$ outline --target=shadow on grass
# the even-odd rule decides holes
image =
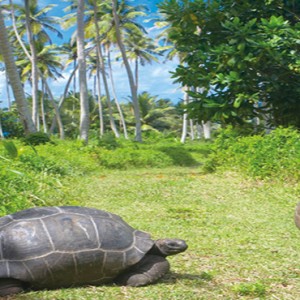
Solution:
[[[203,273],[199,274],[191,274],[187,273],[181,274],[182,273],[169,272],[168,274],[164,276],[161,280],[162,283],[169,284],[174,284],[178,281],[187,281],[185,280],[192,281],[197,281],[198,284],[204,284],[212,280],[212,277],[209,276],[209,277],[204,276]]]
[[[199,165],[199,162],[192,157],[191,153],[189,153],[189,151],[179,146],[178,147],[174,146],[172,147],[160,147],[159,150],[169,156],[172,160],[174,165],[177,166],[187,166],[185,167]]]

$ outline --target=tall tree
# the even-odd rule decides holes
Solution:
[[[135,120],[136,125],[135,132],[135,140],[139,142],[142,142],[142,136],[141,119],[139,105],[137,95],[137,88],[131,68],[128,59],[126,55],[126,51],[121,34],[119,17],[117,11],[117,0],[112,0],[112,9],[115,26],[115,30],[117,43],[121,53],[122,57],[127,73],[130,87],[132,103],[133,105]]]
[[[51,42],[51,38],[47,33],[46,29],[51,31],[57,34],[57,36],[62,37],[61,33],[52,25],[56,24],[58,22],[57,18],[47,16],[47,12],[53,8],[53,5],[46,6],[40,10],[37,4],[37,0],[24,0],[24,7],[21,5],[16,5],[19,13],[17,17],[18,25],[18,29],[17,30],[21,36],[27,35],[27,40],[29,44],[30,49],[31,65],[31,80],[30,80],[32,87],[32,116],[34,124],[38,124],[38,92],[39,76],[37,52],[36,47],[36,43],[42,43]],[[14,19],[14,10],[12,5],[12,1],[10,1],[12,8],[12,16]]]
[[[266,0],[255,0],[250,3],[226,0],[218,1],[204,1],[166,0],[160,6],[168,21],[175,27],[179,24],[181,29],[173,35],[178,50],[189,54],[177,69],[174,75],[182,84],[192,86],[195,92],[189,92],[195,101],[189,104],[189,113],[200,121],[215,120],[224,124],[230,123],[236,125],[247,124],[258,115],[262,120],[267,113],[269,123],[274,126],[281,125],[293,125],[300,128],[300,103],[299,99],[300,71],[299,57],[300,53],[299,34],[300,7],[298,1]]]
[[[79,78],[80,100],[80,138],[86,143],[88,143],[89,121],[89,111],[88,94],[86,72],[86,67],[85,48],[84,19],[85,4],[85,0],[78,0],[77,13],[77,50],[78,64]]]
[[[97,64],[99,64],[98,69],[101,73],[105,90],[108,109],[110,124],[112,130],[117,138],[120,136],[113,117],[111,102],[110,94],[104,63],[104,57],[101,45],[100,35],[99,31],[100,31],[98,23],[99,22],[98,17],[98,8],[97,3],[95,0],[93,4],[94,8],[94,12],[93,10],[94,16],[94,21],[93,23],[96,30],[96,48],[97,60]]]
[[[0,51],[3,57],[4,63],[5,63],[6,71],[10,81],[17,106],[19,115],[24,128],[25,133],[27,134],[35,132],[36,130],[35,126],[31,118],[25,96],[23,88],[17,68],[14,60],[13,53],[8,37],[1,8],[0,6]]]

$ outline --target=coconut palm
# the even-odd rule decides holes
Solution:
[[[13,91],[15,100],[17,105],[19,116],[24,128],[25,133],[31,133],[36,131],[35,126],[30,116],[28,107],[20,78],[14,59],[12,49],[8,39],[7,33],[1,8],[0,6],[0,51],[2,54],[6,69],[7,74]]]
[[[30,48],[30,54],[32,67],[31,68],[32,99],[32,116],[34,124],[38,124],[38,93],[39,71],[37,65],[38,60],[37,57],[37,51],[35,46],[36,40],[40,43],[44,43],[51,42],[51,39],[47,32],[48,29],[54,32],[61,37],[60,33],[53,25],[58,23],[58,19],[53,17],[47,17],[47,12],[53,8],[53,5],[49,5],[40,10],[37,5],[37,0],[24,0],[24,7],[20,5],[15,6],[18,12],[17,21],[18,31],[21,36],[27,34],[27,38]]]
[[[154,96],[149,93],[145,91],[138,95],[139,106],[141,114],[142,130],[145,131],[157,131],[172,130],[175,128],[178,121],[178,118],[176,110],[170,100],[166,99],[161,99],[157,97],[159,96]],[[127,110],[131,108],[127,103]],[[130,114],[128,112],[128,117]],[[130,117],[129,120],[130,123]]]
[[[146,36],[139,31],[135,31],[135,34],[126,35],[124,42],[128,59],[133,61],[135,67],[134,71],[135,77],[135,81],[137,92],[138,94],[139,72],[139,65],[143,66],[147,63],[152,63],[152,61],[158,62],[157,54],[159,54],[157,50],[159,48],[154,44],[153,39]]]
[[[80,102],[80,139],[84,141],[87,145],[88,141],[89,121],[89,115],[88,94],[86,72],[86,61],[84,49],[85,47],[84,20],[85,2],[84,0],[78,0],[77,13],[77,48],[78,64],[79,80]]]
[[[137,88],[131,68],[128,59],[126,55],[126,51],[121,33],[120,26],[120,19],[118,13],[117,6],[117,2],[116,0],[112,0],[112,6],[113,18],[115,26],[116,40],[121,53],[122,57],[126,70],[129,82],[131,92],[131,96],[134,112],[135,121],[136,125],[135,132],[135,140],[139,142],[142,142],[142,132],[139,107],[137,95]]]

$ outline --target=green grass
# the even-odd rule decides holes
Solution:
[[[198,168],[173,167],[165,169],[147,169],[116,171],[103,170],[92,174],[72,178],[63,183],[67,201],[77,201],[83,205],[111,211],[120,215],[132,226],[151,233],[154,239],[165,237],[178,237],[186,240],[190,248],[186,252],[169,258],[171,265],[171,272],[155,285],[139,288],[109,286],[77,288],[51,291],[32,292],[10,297],[10,299],[115,299],[155,299],[186,300],[197,299],[299,299],[300,281],[300,233],[294,224],[293,215],[300,187],[295,185],[274,184],[243,178],[234,173],[219,173],[203,175]]]

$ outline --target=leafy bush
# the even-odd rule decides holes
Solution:
[[[30,146],[22,146],[18,140],[12,141],[0,141],[0,215],[3,215],[32,206],[45,205],[57,205],[78,204],[73,199],[69,199],[64,188],[64,181],[68,180],[75,175],[80,175],[95,169],[97,165],[95,160],[91,155],[86,147],[84,148],[80,142],[60,141],[53,143],[41,144],[34,147]]]
[[[32,133],[23,138],[24,143],[28,145],[37,146],[35,145],[45,144],[51,142],[50,137],[45,133],[39,132],[35,132],[37,133]]]
[[[102,149],[99,152],[99,161],[100,165],[107,168],[116,169],[140,168],[147,167],[156,167],[160,168],[172,165],[172,159],[169,158],[169,156],[159,151],[148,149],[124,149],[120,148],[113,151]]]
[[[295,129],[289,128],[278,128],[269,134],[244,137],[237,136],[235,132],[228,129],[225,130],[217,137],[213,146],[214,152],[210,157],[209,163],[226,168],[235,168],[244,172],[249,175],[254,177],[265,178],[273,177],[282,178],[300,178],[300,135]]]

